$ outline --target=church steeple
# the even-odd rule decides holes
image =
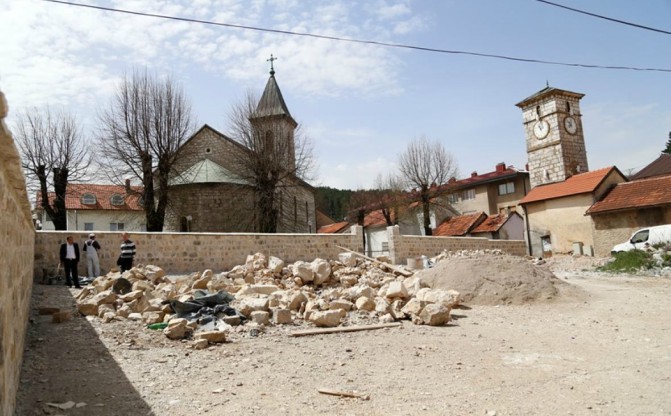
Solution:
[[[269,117],[279,117],[284,118],[296,128],[297,124],[290,113],[275,78],[275,72],[273,62],[278,59],[271,54],[271,58],[269,60],[271,64],[270,76],[268,80],[263,93],[254,112],[251,116],[251,119],[255,119]]]

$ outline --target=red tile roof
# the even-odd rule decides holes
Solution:
[[[333,234],[340,233],[344,231],[352,225],[348,222],[344,221],[327,225],[318,228],[317,233],[324,234]]]
[[[621,183],[617,184],[602,200],[595,203],[587,210],[587,214],[599,214],[609,212],[671,205],[671,176],[662,176],[646,179]]]
[[[562,182],[538,186],[532,189],[519,203],[523,204],[581,194],[594,192],[601,183],[611,172],[615,171],[619,172],[616,167],[612,166],[606,168],[575,175]]]
[[[662,153],[656,160],[652,162],[642,169],[637,173],[631,177],[631,180],[637,180],[652,177],[654,176],[671,175],[671,154]]]
[[[386,220],[381,210],[375,210],[366,215],[364,219],[364,227],[386,226],[387,224]],[[393,211],[391,215],[393,220],[394,216]]]
[[[512,166],[508,166],[507,168],[494,171],[478,175],[478,174],[473,175],[470,177],[458,180],[454,180],[440,186],[441,191],[469,188],[477,185],[500,181],[517,177],[519,175],[528,175],[528,171],[519,170]]]
[[[496,215],[490,215],[481,223],[470,232],[474,233],[497,232],[505,223],[509,217],[507,214],[498,214]]]
[[[473,213],[449,218],[445,220],[437,227],[433,231],[432,236],[461,236],[465,235],[487,218],[487,215],[483,212]]]
[[[66,193],[66,210],[97,210],[134,211],[143,210],[143,207],[138,203],[143,188],[140,186],[131,186],[131,193],[126,196],[126,191],[125,186],[121,185],[80,184],[73,183],[68,183]],[[82,196],[85,194],[93,194],[96,198],[96,204],[82,204]],[[110,199],[115,193],[124,197],[124,205],[112,205]],[[38,191],[37,196],[36,206],[39,210],[41,206],[41,193]],[[53,205],[54,192],[49,192],[48,196]]]

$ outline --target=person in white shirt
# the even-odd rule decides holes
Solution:
[[[77,267],[80,256],[78,243],[74,242],[72,236],[68,236],[66,239],[66,243],[63,243],[60,248],[60,261],[64,268],[67,286],[72,287],[74,282],[75,288],[81,288],[77,272]]]
[[[100,268],[99,261],[98,252],[101,248],[100,244],[95,239],[95,234],[91,233],[88,240],[84,244],[83,251],[86,252],[87,260],[87,275],[89,279],[93,279],[100,276]]]

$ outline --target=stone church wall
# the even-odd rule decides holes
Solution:
[[[2,236],[2,254],[0,258],[0,415],[14,415],[16,394],[19,384],[19,379],[23,353],[25,332],[29,314],[33,272],[34,232],[30,206],[26,192],[26,184],[22,172],[19,154],[9,131],[4,122],[8,110],[4,95],[0,91],[0,213],[0,236]]]

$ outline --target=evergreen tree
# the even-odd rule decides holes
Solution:
[[[662,153],[671,154],[671,132],[669,132],[669,138],[666,144],[666,148],[662,151]]]

